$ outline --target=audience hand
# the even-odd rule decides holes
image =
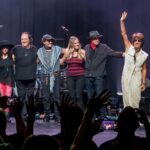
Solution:
[[[33,122],[35,120],[35,116],[36,110],[34,103],[34,96],[32,95],[28,97],[28,104],[26,101],[26,106],[28,115],[28,119],[31,119]]]
[[[97,97],[93,97],[89,102],[87,108],[88,106],[88,109],[92,111],[94,113],[100,109],[101,107],[110,103],[110,98],[112,94],[110,90],[106,89],[102,91]]]
[[[21,102],[19,97],[15,97],[13,101],[12,109],[15,116],[19,114],[21,115],[22,107],[22,102]]]

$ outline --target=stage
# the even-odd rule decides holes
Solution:
[[[34,127],[34,134],[43,134],[54,135],[60,132],[60,124],[55,122],[53,121],[55,120],[50,120],[50,122],[43,122],[43,120],[35,120]],[[102,143],[113,138],[117,135],[117,132],[113,130],[104,130],[104,131],[97,134],[93,137],[93,141],[95,141],[95,142],[98,146]],[[15,122],[14,118],[11,118],[11,123],[8,123],[7,128],[7,134],[12,134],[16,132],[15,123]],[[136,132],[136,134],[140,136],[145,137],[144,127],[141,125]]]

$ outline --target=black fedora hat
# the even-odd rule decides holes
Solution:
[[[49,34],[45,34],[44,36],[43,34],[42,41],[49,40],[55,41],[56,39],[50,35]]]
[[[0,40],[0,49],[5,48],[3,47],[8,47],[10,49],[14,47],[14,45],[10,43],[10,42],[6,40],[2,40],[1,42]]]
[[[100,33],[96,30],[92,31],[89,32],[89,37],[90,39],[95,38],[99,38],[103,36],[104,35],[98,34]]]

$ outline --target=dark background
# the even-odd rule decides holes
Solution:
[[[66,26],[69,30],[71,35],[78,36],[83,46],[88,42],[88,34],[90,30],[97,30],[104,35],[102,39],[102,43],[107,43],[112,49],[122,51],[124,50],[124,46],[121,38],[119,22],[121,14],[125,9],[128,13],[128,17],[126,23],[127,30],[129,36],[134,32],[143,32],[145,36],[145,44],[143,48],[149,54],[150,42],[150,1],[148,0],[0,0],[0,24],[3,25],[0,29],[0,40],[6,39],[10,41],[14,44],[20,43],[20,36],[21,32],[26,31],[30,32],[33,37],[35,45],[39,48],[41,45],[41,38],[43,34],[48,33],[60,40],[56,43],[64,47],[66,46],[67,40],[65,33],[61,28],[62,25]],[[121,91],[121,75],[123,64],[123,59],[114,58],[110,58],[108,62],[108,75],[107,86],[115,92]],[[147,76],[150,77],[150,64],[148,58],[147,69],[148,69]]]

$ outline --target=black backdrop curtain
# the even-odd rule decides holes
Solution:
[[[88,42],[88,32],[91,30],[97,30],[103,35],[102,42],[106,43],[112,48],[116,50],[123,51],[124,47],[121,37],[120,32],[119,19],[120,21],[121,12],[125,10],[129,12],[126,24],[129,35],[134,32],[140,31],[144,33],[145,37],[145,43],[144,48],[149,54],[150,42],[149,44],[150,36],[150,14],[149,16],[150,0],[92,0],[29,0],[0,0],[0,40],[6,39],[10,41],[14,44],[18,44],[20,39],[21,32],[26,31],[30,32],[34,39],[34,43],[37,47],[41,47],[41,38],[43,34],[48,33],[58,39],[62,39],[66,40],[65,32],[61,28],[62,25],[66,26],[69,30],[71,35],[75,35],[79,37],[81,42],[83,46]],[[120,85],[121,75],[123,63],[123,59],[111,58],[108,63],[108,83],[109,87],[115,91],[120,91]],[[57,43],[64,47],[65,47],[67,42],[61,41]],[[150,75],[150,64],[148,59],[148,78]]]

